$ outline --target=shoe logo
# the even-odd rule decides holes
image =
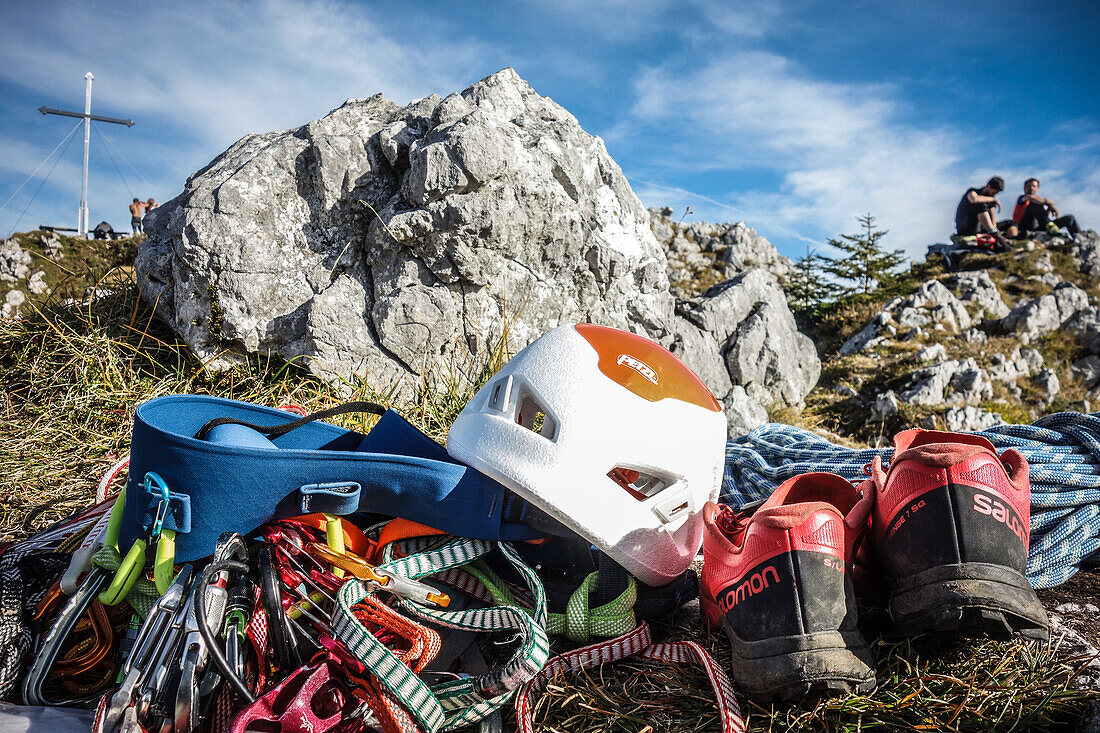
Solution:
[[[998,500],[980,492],[976,492],[974,496],[974,510],[981,514],[987,515],[1004,524],[1022,541],[1026,542],[1026,538],[1022,523],[1015,512]]]
[[[732,586],[722,593],[717,600],[719,608],[725,614],[741,601],[758,593],[769,587],[768,573],[770,573],[774,583],[779,583],[780,579],[774,566],[768,566],[759,572],[755,573],[746,580],[736,587]]]
[[[636,357],[625,353],[619,355],[616,361],[617,365],[625,366],[637,372],[644,378],[653,384],[658,386],[658,376],[656,371],[646,363]]]

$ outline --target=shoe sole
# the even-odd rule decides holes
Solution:
[[[893,589],[889,603],[889,614],[901,632],[951,632],[969,636],[987,635],[994,638],[1009,638],[1014,635],[1044,641],[1049,638],[1049,623],[1044,609],[1025,577],[1017,571],[1003,566],[983,563],[964,563],[935,567],[899,581]]]
[[[846,694],[866,694],[876,689],[876,678],[869,646],[858,631],[847,632],[835,631],[777,637],[755,641],[741,640],[723,618],[722,627],[730,641],[732,653],[731,671],[736,682],[750,696],[763,702],[821,697]]]

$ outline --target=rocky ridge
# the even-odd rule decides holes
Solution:
[[[967,255],[958,274],[945,271],[937,256],[914,266],[906,277],[910,294],[878,301],[860,328],[857,323],[833,355],[823,354],[826,375],[808,401],[812,412],[835,419],[843,432],[865,440],[880,440],[903,427],[916,425],[952,430],[982,430],[1000,422],[1030,422],[1045,412],[1061,409],[1089,410],[1100,396],[1100,312],[1097,308],[1100,286],[1091,272],[1100,270],[1099,235],[1087,230],[1074,239],[1040,234],[1015,250],[999,255]]]
[[[780,280],[793,270],[792,262],[780,253],[771,243],[743,222],[716,224],[701,222],[684,223],[673,219],[673,211],[670,207],[649,208],[651,230],[666,252],[670,290],[675,297],[683,299],[700,295],[707,289],[748,269],[760,268]]]
[[[432,96],[401,107],[379,96],[353,100],[302,128],[246,136],[189,179],[182,194],[148,214],[135,268],[145,299],[198,356],[213,367],[226,367],[249,353],[277,355],[337,384],[361,379],[401,398],[433,385],[489,347],[506,332],[513,352],[560,323],[592,321],[640,332],[664,344],[698,372],[723,403],[732,430],[745,430],[766,421],[765,405],[800,406],[821,368],[812,342],[799,332],[774,275],[790,264],[743,223],[715,229],[666,225],[676,241],[698,240],[733,279],[681,302],[669,289],[667,255],[650,230],[651,219],[599,139],[588,134],[569,113],[507,69],[445,98]],[[765,264],[770,271],[745,269],[749,264]]]

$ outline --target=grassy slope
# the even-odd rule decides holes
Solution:
[[[990,320],[982,324],[981,314],[973,312],[975,327],[986,332],[989,339],[982,345],[969,344],[953,333],[927,330],[923,338],[911,343],[900,342],[844,357],[836,354],[843,342],[863,328],[891,298],[907,295],[927,279],[948,279],[951,275],[938,260],[914,263],[897,281],[867,296],[858,297],[800,316],[800,327],[817,342],[824,367],[818,384],[808,396],[802,415],[783,415],[808,427],[818,427],[866,443],[919,423],[920,419],[943,414],[947,407],[902,406],[898,415],[886,425],[867,421],[867,405],[877,394],[904,386],[911,372],[922,365],[915,360],[916,351],[934,343],[943,343],[949,359],[975,358],[980,366],[989,367],[992,353],[1008,355],[1021,344],[1014,336],[997,333]],[[1001,382],[994,382],[994,397],[979,407],[1001,414],[1007,422],[1028,423],[1045,413],[1084,408],[1085,391],[1069,372],[1069,365],[1084,354],[1069,336],[1056,332],[1029,345],[1044,356],[1044,366],[1055,370],[1062,388],[1051,405],[1044,405],[1035,386],[1026,377],[1018,380],[1022,399],[1011,397]],[[986,269],[1009,306],[1050,292],[1052,287],[1027,278],[1040,274],[1035,263],[1048,251],[1055,275],[1084,289],[1095,300],[1100,298],[1100,284],[1078,272],[1072,257],[1066,249],[1040,247],[1032,251],[1023,250],[998,256],[970,254],[961,259],[960,271]],[[858,397],[846,396],[841,390],[844,386],[858,392]]]
[[[142,304],[122,262],[128,256],[120,252],[117,261],[105,256],[103,263],[120,281],[114,294],[63,307],[53,300],[25,310],[25,318],[0,323],[0,412],[6,427],[0,434],[0,500],[0,535],[16,539],[90,502],[98,477],[127,450],[134,406],[145,399],[172,392],[206,393],[272,405],[293,401],[312,411],[349,398],[376,399],[379,395],[356,381],[334,387],[319,381],[294,366],[260,359],[226,373],[209,374]],[[873,695],[839,698],[816,704],[758,707],[738,696],[753,730],[860,730],[866,728],[952,730],[1009,730],[1009,721],[1027,721],[1027,730],[1071,730],[1084,711],[1088,696],[1068,688],[1080,660],[1055,659],[1040,646],[1011,642],[983,642],[978,646],[925,639],[912,642],[884,637],[874,642],[882,685]],[[540,700],[535,717],[541,731],[709,731],[717,729],[706,679],[694,667],[629,663],[557,680]],[[407,417],[438,439],[475,388],[502,362],[506,347],[470,366],[473,381],[451,380],[447,389],[399,406]],[[695,638],[728,667],[728,646],[724,639],[701,628],[695,615],[688,613],[656,626],[659,638]],[[108,273],[91,271],[91,283]],[[350,418],[344,425],[367,429]]]

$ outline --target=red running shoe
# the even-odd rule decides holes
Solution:
[[[870,648],[856,626],[857,614],[849,567],[867,524],[872,495],[863,496],[844,478],[828,473],[809,473],[785,481],[753,515],[736,514],[729,508],[708,502],[704,510],[703,565],[700,596],[703,618],[713,628],[723,627],[730,640],[733,653],[731,670],[737,683],[749,694],[764,700],[803,698],[822,694],[871,691],[876,685]]]
[[[982,436],[911,429],[895,435],[895,453],[887,473],[877,457],[872,464],[871,480],[864,483],[864,493],[876,495],[871,524],[876,552],[891,583],[889,609],[893,622],[903,631],[950,631],[1006,637],[1014,632],[1028,638],[1047,639],[1050,627],[1045,611],[1025,577],[1030,525],[1030,490],[1027,460],[1013,448],[998,457],[992,444]]]

